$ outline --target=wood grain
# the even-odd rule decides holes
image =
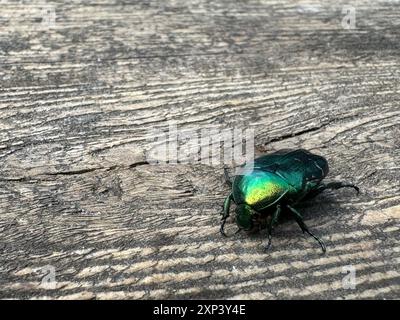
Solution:
[[[42,25],[42,2],[2,1],[0,14],[0,298],[46,299],[153,299],[157,298],[332,299],[400,298],[399,242],[400,196],[400,113],[399,4],[391,1],[352,1],[356,16],[356,30],[342,28],[343,8],[349,2],[295,1],[116,1],[47,2],[56,12],[55,25],[47,27]],[[150,165],[146,156],[150,149],[151,129],[168,125],[172,120],[180,130],[218,128],[254,128],[256,154],[284,148],[305,148],[323,155],[330,161],[330,180],[347,180],[358,185],[362,191],[359,196],[348,190],[326,193],[302,208],[307,223],[327,244],[327,255],[321,256],[318,245],[302,234],[293,221],[286,221],[276,228],[272,251],[263,253],[264,235],[240,234],[227,240],[218,234],[221,206],[230,188],[223,181],[222,166],[210,166],[199,163]],[[55,288],[44,288],[38,269],[54,265],[57,282]],[[343,266],[355,267],[357,283],[356,289],[343,289]]]

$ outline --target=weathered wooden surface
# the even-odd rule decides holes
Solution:
[[[347,30],[342,27],[342,8],[349,2],[289,1],[115,1],[52,2],[56,13],[55,26],[42,26],[40,2],[0,1],[0,298],[267,298],[400,298],[399,246],[400,190],[400,79],[400,5],[394,1],[351,1],[356,13],[356,29]],[[223,182],[222,168],[198,164],[153,166],[146,163],[147,133],[151,127],[175,120],[179,128],[200,128],[216,124],[226,128],[255,128],[257,153],[288,147],[303,147],[325,155],[331,164],[330,179],[350,180],[360,186],[362,193],[358,197],[350,190],[326,193],[302,210],[311,229],[325,240],[329,252],[323,257],[316,242],[302,235],[295,222],[286,222],[276,228],[272,251],[263,254],[264,235],[241,235],[224,240],[218,233],[221,205],[229,189]],[[54,289],[43,286],[37,268],[55,266],[57,285]],[[356,267],[356,289],[342,289],[343,266]]]

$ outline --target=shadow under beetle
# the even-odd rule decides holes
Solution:
[[[261,219],[267,219],[267,229],[268,241],[266,249],[270,249],[273,229],[283,209],[290,212],[302,231],[313,237],[321,246],[323,253],[327,252],[325,244],[309,230],[303,220],[302,216],[294,207],[302,201],[311,199],[327,189],[338,189],[346,187],[354,188],[359,194],[359,188],[355,185],[342,182],[333,182],[325,184],[321,181],[327,176],[329,170],[327,160],[323,157],[302,149],[296,150],[281,150],[255,159],[251,166],[242,166],[240,174],[236,175],[232,182],[225,167],[224,169],[225,179],[232,188],[231,192],[225,200],[221,226],[220,231],[222,235],[227,236],[224,230],[224,226],[229,215],[231,202],[236,203],[236,222],[239,228],[236,233],[242,230],[252,230]]]

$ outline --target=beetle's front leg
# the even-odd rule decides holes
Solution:
[[[272,233],[274,225],[277,223],[279,215],[281,211],[281,206],[278,204],[274,213],[271,220],[269,222],[267,226],[267,230],[268,242],[265,248],[265,250],[267,250],[271,247],[272,239]]]
[[[229,217],[230,205],[233,198],[233,194],[231,193],[230,193],[225,200],[224,203],[223,215],[221,220],[222,222],[220,228],[220,232],[223,236],[227,237],[227,236],[224,230],[224,226],[226,222],[226,219]]]

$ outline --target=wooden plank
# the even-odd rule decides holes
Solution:
[[[78,298],[82,299],[225,298],[285,299],[294,298],[399,298],[399,225],[400,211],[399,180],[400,147],[399,62],[399,6],[391,1],[352,1],[356,16],[356,29],[345,30],[342,25],[344,0],[332,4],[303,1],[140,1],[118,2],[76,1],[72,4],[50,3],[56,15],[55,24],[45,25],[40,1],[24,4],[3,1],[0,13],[0,298]],[[154,129],[174,122],[180,131],[215,127],[222,129],[254,129],[256,154],[284,148],[305,148],[326,156],[331,166],[329,179],[355,182],[363,190],[358,198],[352,191],[327,192],[302,209],[309,227],[325,240],[329,252],[323,257],[317,244],[302,235],[295,223],[288,221],[277,226],[271,252],[263,253],[264,235],[241,234],[227,240],[218,234],[221,205],[230,188],[223,181],[222,165],[210,166],[201,163],[153,165],[147,161]],[[344,289],[342,282],[346,265],[356,269],[356,289]],[[56,286],[41,283],[43,272],[54,267]]]

